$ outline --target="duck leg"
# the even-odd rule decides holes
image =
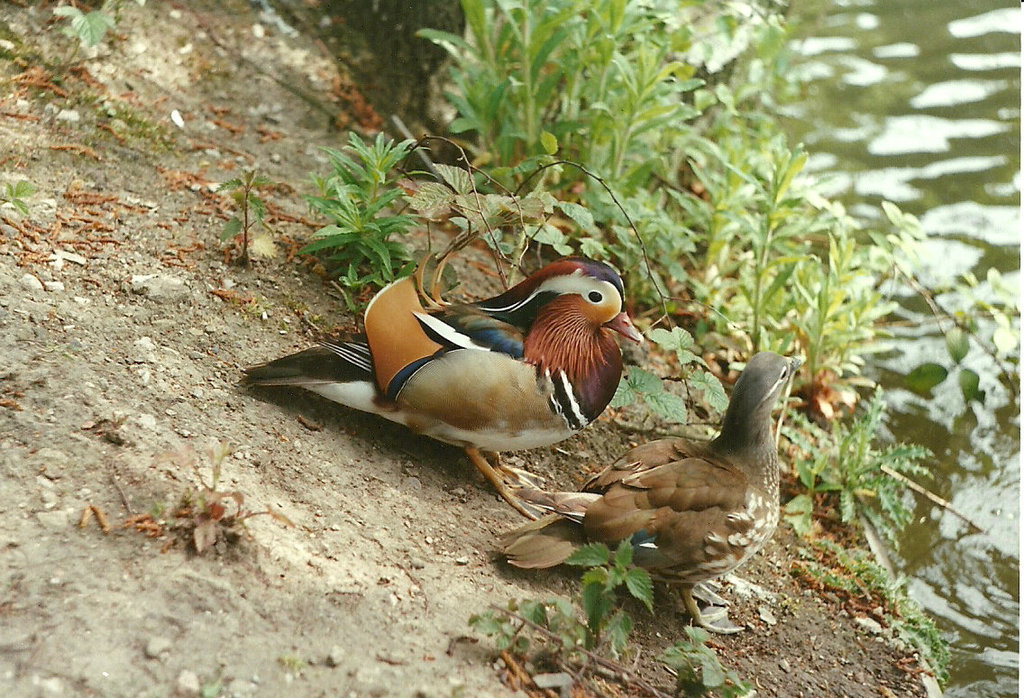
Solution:
[[[516,497],[513,490],[481,453],[479,449],[472,447],[465,447],[465,451],[470,460],[483,476],[487,479],[502,498],[521,514],[531,520],[536,520],[539,516],[528,509],[526,505]]]
[[[725,608],[711,607],[716,610],[706,609],[704,613],[697,605],[694,599],[692,585],[680,585],[680,593],[684,606],[695,624],[717,634],[733,634],[742,631],[743,627],[735,624],[729,619]]]
[[[491,464],[493,468],[504,476],[503,478],[506,484],[517,488],[526,487],[536,489],[543,489],[544,485],[544,478],[523,469],[518,468],[502,463],[499,453],[492,451],[482,451],[481,455]]]

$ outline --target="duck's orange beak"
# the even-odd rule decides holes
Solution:
[[[644,340],[633,324],[627,313],[621,312],[611,320],[604,324],[604,326],[618,333],[624,337],[638,344],[642,344]]]

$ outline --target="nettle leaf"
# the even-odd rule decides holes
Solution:
[[[616,549],[614,556],[614,563],[617,567],[624,568],[628,567],[632,563],[633,555],[633,547],[628,539],[620,542]]]
[[[571,202],[566,202],[560,201],[555,205],[581,229],[588,232],[592,232],[595,227],[595,221],[591,212],[582,205]]]
[[[675,327],[670,331],[660,328],[656,328],[649,333],[650,339],[664,349],[675,353],[680,364],[684,366],[688,364],[701,361],[699,357],[690,350],[695,343],[691,334],[683,328]]]
[[[644,403],[656,414],[666,420],[678,423],[685,423],[687,416],[687,411],[685,402],[681,397],[667,391],[661,385],[660,392],[648,393],[643,396]]]
[[[583,609],[588,621],[588,626],[594,631],[601,627],[601,622],[610,608],[611,603],[606,594],[602,585],[593,583],[583,585],[581,597]]]
[[[808,494],[800,494],[789,501],[784,508],[784,517],[794,529],[799,536],[806,536],[811,529],[813,506],[813,501]]]
[[[232,217],[225,225],[220,235],[220,240],[225,241],[232,238],[242,231],[242,221],[237,217]]]
[[[437,182],[422,182],[414,195],[408,198],[409,205],[424,217],[436,220],[444,217],[450,212],[455,196],[449,187]]]
[[[606,629],[606,634],[613,654],[616,656],[620,655],[627,643],[628,637],[632,629],[632,622],[629,616],[623,611],[619,609],[615,614],[608,622]]]
[[[466,194],[474,190],[471,174],[464,169],[438,163],[435,167],[443,180],[459,194]]]
[[[945,367],[935,363],[930,362],[920,365],[909,372],[905,378],[906,383],[909,388],[915,392],[925,394],[929,393],[932,389],[944,381],[948,375],[948,371]]]
[[[716,376],[705,370],[689,375],[688,384],[692,387],[700,389],[708,403],[715,410],[721,412],[725,411],[728,406],[728,400],[721,382]]]
[[[592,567],[607,564],[611,557],[611,552],[605,544],[601,543],[593,543],[583,546],[577,550],[565,560],[565,564],[579,566]]]
[[[639,568],[634,568],[627,571],[625,578],[625,584],[630,594],[645,605],[649,611],[653,611],[653,583],[649,574],[646,570]]]

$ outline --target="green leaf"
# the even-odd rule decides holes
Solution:
[[[670,331],[660,328],[653,329],[649,334],[650,339],[666,350],[675,352],[681,366],[700,361],[699,357],[690,350],[695,343],[691,334],[687,331],[679,327],[675,327]]]
[[[581,205],[570,202],[563,202],[559,201],[555,206],[568,216],[581,230],[588,231],[593,231],[595,227],[595,223],[593,215],[588,209]]]
[[[632,628],[632,622],[629,616],[623,611],[619,610],[608,622],[605,632],[611,649],[614,656],[619,656],[626,647],[627,641]]]
[[[84,44],[90,47],[98,45],[102,40],[109,29],[115,26],[114,18],[101,11],[94,11],[84,14],[75,8],[67,8],[75,11],[73,13],[65,11],[68,6],[55,8],[54,13],[60,16],[66,16],[70,18],[73,32]],[[60,12],[57,10],[65,10]]]
[[[237,217],[232,217],[225,225],[220,235],[220,240],[225,241],[232,238],[242,231],[242,221]]]
[[[975,371],[965,368],[961,368],[959,372],[958,378],[961,391],[966,401],[977,400],[975,401],[984,402],[984,392],[980,390],[980,377]]]
[[[464,169],[439,163],[434,165],[444,181],[458,194],[466,194],[472,192],[474,188],[471,175]]]
[[[592,543],[582,547],[577,550],[565,560],[565,564],[579,566],[592,567],[607,564],[611,557],[611,552],[605,544],[601,543]]]
[[[945,333],[945,338],[947,350],[951,358],[955,364],[959,364],[966,356],[969,350],[969,341],[967,335],[960,327],[954,326]]]
[[[653,583],[649,574],[646,570],[639,568],[632,568],[626,573],[625,580],[626,588],[633,597],[640,601],[647,607],[649,611],[653,611]]]
[[[1019,339],[1017,334],[1012,331],[1007,327],[999,326],[994,330],[992,339],[998,356],[1005,356],[1011,353],[1017,348]]]
[[[728,400],[721,382],[716,376],[705,370],[700,371],[690,375],[687,382],[692,387],[700,389],[708,403],[715,410],[721,412],[725,411],[728,406]]]
[[[805,536],[810,532],[812,519],[811,516],[813,509],[813,501],[808,494],[800,494],[789,501],[784,508],[784,517],[794,529],[798,535]]]
[[[716,688],[722,686],[725,681],[725,673],[716,655],[710,653],[701,657],[701,679],[705,688]]]
[[[681,397],[669,392],[662,387],[660,392],[653,392],[644,394],[643,399],[646,405],[656,414],[665,420],[677,423],[685,423],[687,418],[687,410],[685,402]]]
[[[602,585],[593,583],[583,585],[581,597],[582,606],[588,622],[588,626],[595,635],[599,632],[603,620],[611,605]]]
[[[620,542],[616,549],[614,556],[614,565],[619,568],[625,569],[632,563],[633,553],[633,548],[628,539],[627,539]]]
[[[936,363],[928,362],[915,368],[905,377],[905,381],[908,387],[915,392],[922,394],[927,394],[936,386],[943,382],[948,377],[948,370],[944,367]]]
[[[552,155],[556,153],[558,149],[558,140],[553,134],[545,130],[541,132],[540,139],[541,145],[546,153]]]

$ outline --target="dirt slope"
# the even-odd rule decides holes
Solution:
[[[299,392],[251,392],[236,387],[240,368],[308,344],[315,331],[353,322],[319,278],[284,253],[310,231],[300,193],[308,193],[308,172],[325,170],[318,145],[342,145],[344,134],[330,128],[329,112],[354,126],[370,118],[355,89],[309,37],[287,36],[239,2],[189,5],[156,2],[127,9],[117,37],[63,76],[51,69],[72,45],[49,23],[51,7],[0,6],[0,185],[27,178],[38,187],[26,218],[4,208],[0,227],[0,694],[23,696],[121,696],[218,695],[233,696],[505,696],[514,692],[502,685],[488,644],[465,639],[468,615],[512,597],[544,597],[573,589],[574,573],[528,574],[507,569],[492,553],[496,536],[519,523],[514,513],[496,499],[458,451]],[[892,665],[900,657],[843,613],[794,585],[782,535],[744,575],[772,593],[770,598],[735,598],[734,617],[753,626],[741,636],[715,640],[721,656],[769,696],[906,696],[920,692],[916,681]],[[165,526],[184,493],[212,477],[205,450],[212,443],[232,445],[218,489],[242,493],[247,510],[273,509],[295,523],[294,528],[260,515],[245,522],[249,537],[195,555]],[[254,166],[282,186],[267,192],[282,255],[248,269],[226,264],[217,237],[231,206],[212,186]],[[518,454],[519,461],[566,488],[581,479],[581,463],[604,463],[624,449],[630,435],[606,422],[562,448]],[[650,654],[678,638],[684,618],[662,593],[656,620],[644,615],[637,633]],[[105,514],[111,532],[102,533],[96,515],[78,527],[89,505]],[[650,668],[650,677],[667,688],[670,677]]]

